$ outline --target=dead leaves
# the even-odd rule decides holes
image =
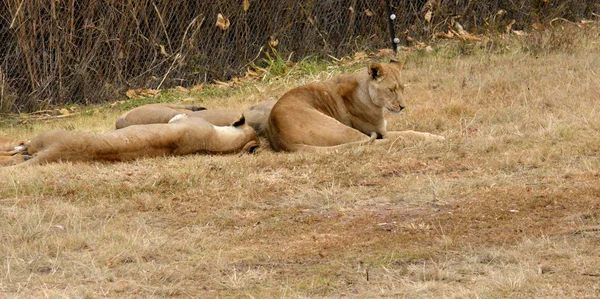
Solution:
[[[216,28],[217,27],[224,31],[228,29],[230,26],[230,20],[222,15],[220,12],[217,16]]]
[[[426,22],[430,23],[431,21],[431,20],[433,13],[431,10],[429,10],[425,13],[424,18],[426,21]]]
[[[517,36],[523,36],[527,35],[527,33],[521,30],[513,30],[512,28],[516,21],[515,19],[512,19],[509,23],[505,28],[505,33],[507,34],[512,33],[516,35]],[[536,25],[535,23],[534,25]]]
[[[155,96],[159,94],[159,90],[149,89],[129,89],[125,94],[128,98],[133,99],[138,99],[148,97]]]
[[[448,32],[436,32],[433,37],[444,39],[452,39],[456,38],[465,41],[482,41],[481,37],[476,36],[466,31],[459,22],[453,20],[451,24],[448,27]]]
[[[242,3],[243,9],[244,11],[248,11],[250,3],[249,4],[249,0],[243,0]]]
[[[348,56],[339,59],[332,56],[329,56],[335,64],[345,66],[351,66],[357,64],[362,63],[366,60],[373,58],[390,57],[394,57],[393,49],[381,49],[376,52],[363,52],[365,51],[355,52],[352,57]]]
[[[200,84],[196,85],[191,88],[190,87],[190,91],[197,92],[197,91],[201,91],[205,88],[204,84]]]
[[[431,23],[434,11],[438,11],[439,9],[439,4],[437,0],[428,0],[423,6],[421,10],[421,12],[423,15],[424,20],[428,23]]]
[[[273,48],[277,47],[279,44],[279,40],[274,38],[272,37],[274,36],[270,36],[269,43],[269,45]]]
[[[213,81],[216,86],[222,88],[234,88],[245,82],[249,82],[262,79],[269,70],[255,66],[253,67],[248,67],[246,72],[243,77],[234,77],[229,81],[225,81],[215,80]]]
[[[512,27],[516,22],[516,20],[512,19],[514,20],[511,20],[509,24],[506,26],[505,33],[510,33],[511,29],[512,31]]]
[[[10,116],[15,118],[20,119],[19,124],[27,124],[31,120],[49,120],[66,118],[81,114],[79,107],[75,105],[69,107],[45,110],[42,110],[30,113],[26,113],[15,115]]]
[[[221,87],[225,87],[230,88],[234,87],[235,83],[233,80],[228,82],[217,80],[215,78],[214,82],[217,86]]]

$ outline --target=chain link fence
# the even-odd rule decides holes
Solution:
[[[54,105],[100,103],[113,100],[128,88],[163,88],[181,85],[188,86],[217,79],[224,80],[243,73],[251,62],[259,63],[266,53],[275,51],[296,61],[308,56],[323,58],[330,56],[339,57],[358,51],[391,48],[386,7],[389,3],[397,17],[393,24],[402,44],[409,37],[422,40],[432,38],[437,31],[442,31],[458,17],[465,29],[472,32],[498,29],[515,19],[514,28],[524,27],[534,22],[545,22],[558,17],[574,20],[597,17],[600,12],[598,0],[494,0],[480,1],[430,0],[219,0],[212,1],[166,0],[0,0],[0,112],[14,111],[21,112],[39,109]]]

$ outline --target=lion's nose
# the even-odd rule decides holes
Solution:
[[[399,106],[399,111],[401,111],[406,107],[401,106]]]

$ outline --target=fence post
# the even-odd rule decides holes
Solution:
[[[387,0],[387,17],[389,26],[390,36],[391,38],[394,55],[397,55],[397,46],[400,41],[395,35],[394,22],[396,18],[396,14],[393,14],[391,4],[391,0]]]

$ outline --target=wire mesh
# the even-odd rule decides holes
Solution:
[[[212,1],[166,0],[1,0],[0,5],[0,111],[29,111],[53,105],[100,103],[113,100],[128,88],[162,88],[180,85],[187,86],[216,79],[225,80],[244,72],[247,65],[275,48],[282,56],[298,60],[308,56],[322,57],[348,55],[356,51],[391,47],[386,10],[387,0],[219,0]],[[401,42],[407,38],[427,39],[450,24],[450,19],[459,18],[465,29],[472,31],[488,28],[498,22],[498,12],[504,10],[503,20],[516,20],[515,27],[559,17],[574,20],[591,17],[600,11],[598,0],[498,0],[476,1],[434,0],[391,0],[392,9],[397,17],[394,24]],[[429,12],[429,21],[424,17]]]

